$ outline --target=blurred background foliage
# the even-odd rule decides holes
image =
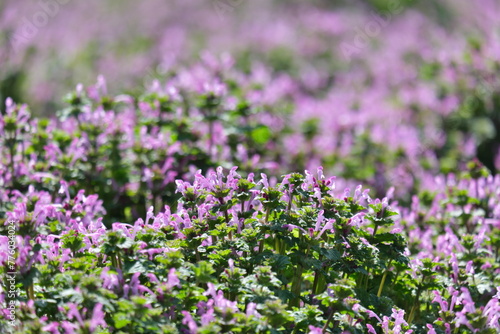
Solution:
[[[151,1],[149,6],[126,0],[88,1],[83,5],[76,1],[70,1],[30,0],[20,2],[16,0],[1,0],[0,5],[0,63],[0,98],[12,97],[15,101],[36,102],[35,113],[50,114],[54,107],[63,105],[58,97],[79,83],[91,84],[99,74],[110,74],[123,80],[116,81],[111,87],[116,91],[133,90],[143,83],[144,77],[154,72],[164,73],[168,57],[172,56],[178,64],[189,63],[198,58],[199,52],[208,49],[217,52],[231,51],[237,59],[236,65],[247,72],[252,61],[262,60],[279,72],[299,75],[299,62],[294,56],[293,40],[282,40],[282,45],[274,45],[270,48],[255,48],[251,40],[245,46],[244,39],[238,40],[238,32],[250,28],[255,12],[281,21],[288,13],[298,13],[306,7],[310,10],[345,13],[386,13],[395,7],[398,11],[415,10],[450,30],[455,29],[463,23],[456,8],[451,2],[433,1],[426,2],[402,0],[314,1],[258,1],[234,0],[193,1],[172,1],[167,5],[160,1]],[[329,61],[329,70],[350,70],[348,65],[335,63],[331,53],[306,58],[313,67]],[[35,28],[36,33],[26,32],[32,28],[36,14],[48,13],[47,23]],[[338,47],[331,35],[323,40],[331,43],[330,47]],[[296,28],[288,26],[285,29],[300,29],[299,23]],[[275,28],[267,20],[268,28]],[[57,9],[50,9],[56,2]]]

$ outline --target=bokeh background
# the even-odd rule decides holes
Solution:
[[[236,59],[236,67],[247,71],[251,65],[261,62],[294,78],[307,78],[326,79],[347,74],[353,77],[361,72],[391,72],[402,80],[404,74],[395,59],[415,54],[411,61],[415,62],[438,57],[443,61],[460,58],[469,40],[489,41],[493,37],[498,16],[498,2],[494,0],[482,1],[473,4],[467,1],[409,1],[405,0],[341,1],[185,0],[162,1],[156,0],[142,1],[16,0],[3,0],[0,4],[0,44],[2,52],[2,64],[0,78],[2,99],[11,95],[17,100],[35,103],[37,112],[47,113],[59,102],[62,95],[78,83],[91,84],[100,73],[107,77],[112,90],[134,89],[152,76],[165,74],[179,66],[195,62],[206,52],[216,55],[227,52]],[[369,29],[367,45],[354,53],[354,61],[348,61],[343,53],[342,43],[354,44],[354,39],[361,30],[364,37]],[[390,15],[389,21],[378,28],[370,28],[375,15]]]

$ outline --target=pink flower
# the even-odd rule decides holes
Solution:
[[[182,311],[182,313],[184,316],[183,321],[182,319],[182,324],[187,325],[189,329],[189,334],[196,334],[198,330],[198,327],[196,323],[193,319],[190,313],[186,311]]]
[[[314,327],[316,326],[309,325],[309,330],[308,334],[323,334],[323,329],[319,327]]]
[[[104,319],[105,315],[105,314],[102,309],[103,309],[103,305],[100,303],[98,303],[94,306],[93,313],[90,323],[90,330],[93,331],[99,326],[107,327],[107,325]]]
[[[372,325],[368,324],[366,324],[368,331],[368,333],[373,334],[377,334],[376,331]]]
[[[428,330],[427,334],[436,334],[436,332],[432,325],[431,324],[427,324],[426,327],[430,330]]]
[[[167,285],[170,289],[174,287],[175,286],[180,286],[180,281],[176,273],[176,272],[175,268],[171,268],[168,275]]]
[[[42,326],[42,330],[45,332],[53,334],[60,334],[59,329],[59,323],[57,322],[51,322],[43,327]]]

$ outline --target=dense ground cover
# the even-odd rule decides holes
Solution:
[[[10,1],[3,3],[0,36],[7,47],[1,49],[0,95],[2,99],[0,123],[0,232],[1,244],[0,327],[3,332],[28,333],[454,333],[496,333],[500,331],[500,126],[500,28],[496,20],[500,11],[495,1],[483,1],[473,8],[460,1],[435,3],[431,6],[396,1],[360,2],[358,9],[325,2],[212,2],[208,8],[195,1],[174,2],[170,10],[160,11],[156,0],[138,5],[94,2],[62,4],[53,0],[32,4]],[[66,25],[82,26],[91,17],[98,20],[88,29],[60,29]],[[120,16],[134,12],[124,32]],[[43,25],[34,17],[43,11],[48,19]]]

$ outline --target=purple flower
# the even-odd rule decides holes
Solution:
[[[103,287],[110,290],[113,290],[120,285],[118,274],[114,273],[110,273],[110,267],[105,267],[102,271],[100,277],[102,281],[103,279]]]
[[[319,327],[314,327],[316,326],[309,325],[309,330],[308,334],[323,334],[323,329]]]
[[[167,286],[170,289],[174,287],[175,286],[180,286],[180,281],[176,273],[176,272],[175,268],[171,268],[168,275]]]
[[[74,334],[78,333],[76,331],[78,328],[77,324],[72,323],[68,321],[62,321],[61,323],[61,327],[65,330],[65,334]]]
[[[196,323],[193,319],[190,313],[186,311],[182,311],[182,313],[184,316],[183,321],[182,319],[182,324],[187,325],[189,329],[189,334],[196,334],[198,331],[198,327]]]
[[[428,329],[428,330],[427,334],[436,334],[436,332],[434,328],[431,324],[427,324],[426,326]]]
[[[201,322],[202,326],[208,325],[208,324],[212,323],[215,319],[214,313],[214,309],[213,308],[209,308],[201,317]]]
[[[90,323],[90,329],[91,333],[93,331],[99,326],[107,327],[107,325],[104,319],[105,315],[105,314],[102,309],[103,307],[102,303],[97,303],[94,307],[92,317]]]
[[[252,302],[246,305],[246,315],[249,316],[256,316],[254,317],[260,318],[261,316],[261,314],[257,312],[256,307],[257,309],[257,304]]]
[[[46,325],[43,327],[42,328],[43,331],[48,333],[55,334],[60,334],[59,329],[59,323],[57,322],[50,322],[50,323]]]
[[[82,325],[83,325],[83,321],[82,317],[78,308],[78,305],[74,303],[67,303],[67,305],[69,308],[67,315],[69,319],[76,319],[79,324]]]

